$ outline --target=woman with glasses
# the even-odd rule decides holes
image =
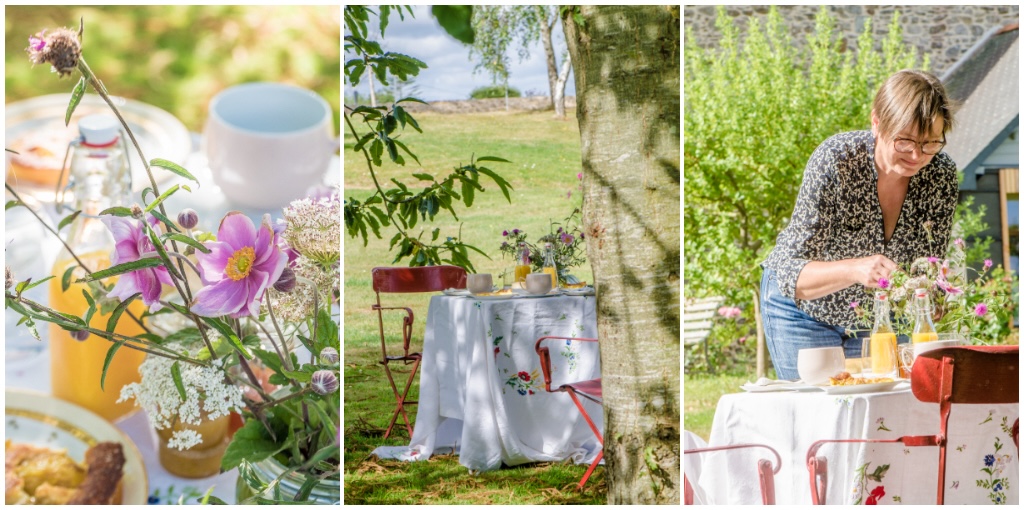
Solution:
[[[958,195],[957,167],[949,156],[941,152],[953,123],[953,105],[940,81],[930,73],[905,69],[889,77],[878,90],[872,105],[870,130],[840,133],[824,141],[809,158],[790,222],[778,236],[776,246],[762,265],[761,312],[769,351],[779,379],[797,379],[797,352],[804,347],[844,346],[847,358],[861,357],[861,338],[847,330],[861,327],[851,304],[871,302],[873,289],[886,287],[888,275],[902,263],[909,263],[920,257],[943,257],[948,242]]]

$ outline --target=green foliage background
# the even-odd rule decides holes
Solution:
[[[501,98],[505,98],[505,87],[500,85],[495,85],[493,86],[479,87],[475,89],[470,93],[470,97],[473,99]],[[522,96],[519,90],[513,87],[508,87],[508,97],[514,98]]]
[[[232,85],[252,81],[272,81],[292,84],[314,90],[331,104],[335,117],[335,132],[339,133],[340,95],[340,8],[336,6],[5,6],[5,79],[7,103],[50,93],[70,93],[74,81],[54,79],[47,69],[33,68],[25,54],[29,36],[45,28],[68,27],[77,29],[80,17],[85,20],[84,54],[93,70],[116,94],[157,106],[174,114],[192,131],[201,131],[209,101],[218,92]]]

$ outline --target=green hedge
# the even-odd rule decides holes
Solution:
[[[495,85],[495,86],[479,87],[473,90],[469,96],[473,99],[505,98],[505,86]],[[521,97],[521,92],[517,89],[509,86],[508,91],[508,97]]]

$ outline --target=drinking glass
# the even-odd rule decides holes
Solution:
[[[872,334],[870,338],[862,343],[863,374],[875,377],[896,377],[899,366],[896,348],[896,335],[891,333],[882,333],[880,334]]]
[[[901,377],[909,380],[915,356],[914,347],[913,343],[908,343],[897,346],[898,353],[901,370]]]

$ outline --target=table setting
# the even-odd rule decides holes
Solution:
[[[940,433],[940,404],[924,400],[926,377],[947,377],[929,365],[913,370],[918,359],[935,363],[932,358],[962,349],[984,352],[1008,352],[1016,359],[1016,346],[969,346],[964,339],[898,344],[899,351],[864,348],[869,357],[846,359],[842,347],[802,348],[798,354],[799,381],[761,379],[741,385],[742,393],[725,394],[717,404],[708,445],[764,444],[780,452],[783,467],[775,477],[776,504],[810,504],[812,492],[808,477],[809,450],[827,461],[827,496],[823,504],[934,504],[936,491],[936,448],[916,448],[901,444],[886,444],[905,436]],[[945,433],[948,440],[945,463],[944,500],[945,504],[1014,504],[1019,500],[1018,471],[1014,445],[1018,405],[1014,396],[1010,402],[952,404]],[[688,481],[699,483],[704,499],[717,504],[760,504],[761,500],[755,469],[761,452],[734,450],[726,454],[721,452],[701,454],[699,464],[689,463]],[[832,440],[865,440],[882,442],[823,442]],[[914,386],[911,377],[924,378]],[[1017,385],[1012,377],[1002,383]]]
[[[61,458],[61,464],[90,478],[108,473],[101,484],[112,491],[96,502],[126,504],[273,502],[291,500],[331,504],[340,503],[340,465],[337,269],[340,165],[330,106],[315,92],[292,85],[266,82],[229,85],[213,97],[202,133],[190,132],[172,113],[137,100],[115,96],[116,82],[101,83],[85,63],[78,32],[60,29],[31,36],[29,54],[33,63],[50,64],[60,74],[81,77],[71,94],[52,94],[6,105],[6,155],[6,213],[5,406],[8,471],[26,479],[15,491],[8,477],[8,502],[59,503],[29,479],[27,464],[12,464],[11,449]],[[51,492],[83,497],[76,483],[53,475]],[[55,55],[73,41],[75,66]],[[94,460],[109,451],[110,468]],[[287,424],[289,414],[303,420]]]
[[[430,298],[423,344],[419,402],[412,437],[407,446],[381,446],[373,452],[379,457],[422,462],[436,454],[458,453],[460,463],[474,473],[532,462],[554,462],[569,459],[578,464],[593,462],[601,447],[567,394],[546,392],[534,343],[542,336],[563,336],[571,338],[596,338],[596,303],[592,288],[573,296],[557,288],[548,273],[523,274],[521,280],[498,288],[490,274],[467,274],[467,289],[447,289]],[[600,377],[600,357],[597,343],[564,341],[552,359],[552,387],[569,382]],[[601,406],[587,401],[587,409],[599,429],[603,429]]]

